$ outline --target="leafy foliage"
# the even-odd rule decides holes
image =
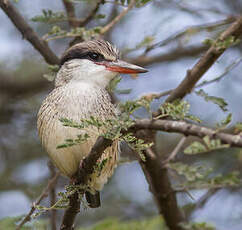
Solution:
[[[228,104],[227,103],[223,98],[213,96],[209,96],[204,90],[200,89],[199,91],[196,91],[196,93],[198,96],[202,96],[206,101],[208,101],[212,102],[217,105],[225,112],[227,111],[227,108],[226,108]]]
[[[220,139],[211,139],[207,136],[206,135],[203,139],[203,143],[196,141],[194,142],[185,149],[184,152],[186,154],[195,154],[199,153],[206,152],[213,150],[225,148],[228,148],[229,146],[229,144],[222,144]]]
[[[179,175],[183,175],[186,179],[186,180],[190,182],[202,179],[209,175],[210,172],[211,174],[211,169],[207,168],[206,167],[201,165],[197,165],[193,166],[185,164],[178,162],[177,163],[173,163],[169,164],[169,167],[175,170]]]
[[[200,122],[202,121],[197,117],[194,116],[190,114],[189,115],[190,105],[188,102],[179,100],[174,101],[176,102],[170,103],[165,103],[159,108],[161,112],[161,115],[157,118],[163,118],[170,117],[175,120],[184,120],[186,119],[201,123]]]
[[[58,194],[59,198],[56,202],[55,204],[54,204],[50,207],[46,207],[41,205],[37,205],[36,207],[36,211],[32,216],[32,218],[35,218],[44,213],[51,210],[56,209],[64,209],[68,208],[69,204],[69,197],[75,193],[78,192],[79,196],[79,199],[84,208],[86,208],[88,207],[86,203],[83,199],[83,190],[86,189],[84,186],[80,185],[67,185],[69,186],[65,186],[65,188],[64,192],[59,192]]]
[[[212,176],[212,169],[202,165],[189,165],[185,164],[178,162],[180,163],[175,163],[169,164],[169,167],[176,171],[178,175],[184,176],[185,180],[185,182],[178,185],[176,185],[177,189],[192,189],[213,188],[220,188],[228,186],[237,186],[241,185],[241,181],[239,178],[239,173],[236,171],[229,173],[226,175],[218,175]]]
[[[44,40],[48,41],[61,38],[76,37],[82,37],[83,40],[90,40],[93,38],[97,37],[99,34],[101,27],[94,27],[90,29],[89,30],[83,27],[79,27],[73,28],[69,31],[67,31],[61,28],[60,26],[54,25],[48,33],[44,37],[43,36]]]
[[[229,113],[226,117],[225,119],[215,125],[218,127],[216,128],[220,130],[225,128],[229,125],[232,120],[232,113]]]
[[[106,89],[109,93],[125,94],[129,94],[131,91],[131,89],[117,89],[117,86],[121,80],[121,78],[122,77],[118,76],[114,78],[113,78],[108,85]]]
[[[89,137],[90,136],[86,133],[83,135],[81,135],[81,134],[77,136],[77,138],[73,140],[74,139],[66,139],[64,144],[58,145],[57,148],[62,148],[69,147],[79,144],[84,143]]]
[[[31,20],[34,22],[39,22],[51,24],[63,21],[66,21],[67,19],[67,18],[64,12],[54,12],[51,10],[47,10],[43,9],[42,11],[42,15],[38,15],[32,18]]]
[[[230,36],[228,37],[224,40],[221,40],[217,39],[219,40],[206,39],[204,40],[204,44],[209,45],[213,45],[218,49],[216,50],[221,51],[230,47],[236,45],[240,42],[240,39],[235,39],[235,37],[234,36]]]
[[[199,222],[201,223],[184,223],[186,224],[182,223],[181,226],[182,226],[184,230],[215,230],[215,227],[214,227],[210,224],[203,222]]]

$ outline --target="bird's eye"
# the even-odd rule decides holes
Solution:
[[[89,54],[88,52],[88,56],[91,60],[96,61],[100,61],[102,58],[103,57],[99,54],[90,52]]]

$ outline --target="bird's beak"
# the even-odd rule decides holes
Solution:
[[[126,74],[135,74],[148,72],[148,70],[139,66],[131,64],[127,62],[121,60],[118,60],[110,62],[105,62],[106,69],[110,71],[115,72]]]

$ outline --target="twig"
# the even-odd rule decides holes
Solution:
[[[100,34],[102,35],[109,31],[109,30],[123,18],[134,6],[136,2],[136,0],[131,0],[127,8],[125,9],[118,15],[109,23],[101,29]]]
[[[60,63],[58,58],[44,41],[40,39],[36,33],[33,30],[27,23],[18,11],[12,4],[12,3],[8,1],[0,0],[0,6],[4,12],[5,12],[12,22],[21,33],[23,37],[29,41],[35,49],[39,51],[39,53],[43,56],[47,63],[52,64],[56,64]]]
[[[194,211],[198,209],[200,209],[205,205],[209,198],[215,194],[215,193],[219,191],[220,188],[212,188],[210,189],[201,197],[200,198],[196,203],[194,210]]]
[[[176,33],[163,40],[148,47],[147,48],[144,53],[145,54],[158,47],[160,47],[164,46],[173,41],[185,35],[189,32],[199,31],[206,30],[211,30],[220,26],[226,25],[231,23],[235,21],[236,19],[236,17],[231,16],[227,18],[222,20],[210,23],[208,23],[200,25],[196,25],[187,27]]]
[[[204,86],[208,85],[212,83],[217,82],[224,78],[229,72],[240,64],[242,60],[242,58],[240,58],[236,60],[228,66],[226,67],[224,72],[220,75],[213,79],[206,81],[201,82],[201,83],[194,87],[196,88],[200,88]]]
[[[187,75],[184,79],[175,90],[173,90],[169,97],[166,100],[166,102],[171,102],[179,98],[182,99],[187,93],[191,92],[191,91],[195,85],[206,72],[222,54],[226,49],[227,48],[223,48],[217,49],[216,45],[216,41],[202,58],[198,61],[192,69],[187,71]],[[242,16],[240,16],[229,28],[222,33],[218,40],[223,41],[227,38],[231,36],[233,36],[235,39],[239,37],[242,33]]]
[[[57,172],[54,177],[50,180],[49,181],[47,185],[44,189],[39,197],[33,204],[30,211],[29,212],[26,216],[16,228],[16,230],[20,230],[23,225],[27,222],[31,220],[31,216],[34,212],[36,210],[36,206],[39,205],[42,200],[47,196],[48,196],[48,192],[52,187],[53,186],[55,185],[56,181],[58,178],[60,174],[61,173]]]
[[[175,158],[175,157],[180,150],[181,148],[184,144],[186,140],[186,137],[183,136],[179,142],[171,153],[163,162],[162,160],[163,165],[165,165]]]
[[[79,27],[85,26],[87,24],[91,21],[99,9],[101,4],[105,1],[103,0],[98,0],[95,6],[87,16],[87,17],[79,21]]]
[[[134,58],[126,59],[127,61],[137,65],[145,66],[150,65],[157,63],[166,62],[176,60],[180,58],[189,57],[194,57],[202,53],[202,52],[207,50],[207,46],[205,45],[190,45],[192,46],[184,47],[185,48],[179,47],[172,49],[165,53],[158,55],[150,56],[146,56],[142,55],[138,57]]]
[[[49,191],[50,203],[52,207],[56,202],[56,187],[57,179],[51,188],[50,189]],[[56,216],[57,210],[55,209],[51,209],[50,214],[50,218],[51,228],[52,230],[56,230],[57,229],[56,226]],[[55,176],[56,172],[55,173],[55,168],[52,162],[49,162],[48,165],[50,171],[51,177],[52,179]]]
[[[79,22],[76,17],[75,14],[75,9],[71,1],[67,0],[62,0],[64,6],[67,14],[68,20],[68,22],[70,26],[71,27],[73,28],[78,27],[79,23]]]

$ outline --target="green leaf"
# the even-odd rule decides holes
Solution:
[[[206,152],[207,150],[206,146],[205,146],[201,143],[196,141],[194,142],[185,149],[184,152],[186,154],[195,154],[203,152]]]
[[[226,118],[219,123],[216,124],[217,128],[219,129],[223,129],[227,127],[228,125],[232,120],[232,113],[229,113]]]
[[[231,146],[228,144],[222,144],[221,140],[219,139],[210,139],[209,136],[205,136],[203,139],[204,144],[203,144],[200,142],[196,141],[189,145],[184,151],[185,154],[196,154],[204,152],[208,152],[209,151],[223,148],[227,148]]]
[[[242,122],[237,122],[239,123],[236,123],[235,127],[235,131],[240,132],[242,131]]]
[[[53,11],[48,9],[48,10],[43,9],[42,11],[42,15],[38,15],[30,19],[34,22],[39,22],[51,24],[63,21],[66,21],[67,19],[67,18],[64,12],[53,12]]]
[[[117,86],[120,82],[122,78],[120,76],[116,76],[118,77],[113,78],[109,83],[107,87],[107,91],[111,93],[114,92]]]
[[[98,14],[94,16],[96,17],[94,18],[99,19],[103,19],[107,16],[104,14]]]
[[[179,175],[181,175],[185,176],[186,179],[190,182],[203,179],[211,172],[211,169],[201,165],[189,165],[181,163],[171,163],[170,162],[169,167],[176,171]]]
[[[158,118],[170,117],[175,120],[184,120],[186,119],[201,123],[200,122],[202,121],[199,118],[190,114],[189,115],[190,105],[188,102],[179,100],[177,100],[172,103],[165,103],[159,108],[161,112],[161,114]]]
[[[223,98],[213,96],[209,96],[204,90],[200,89],[200,90],[195,92],[198,96],[202,96],[206,101],[208,101],[212,102],[217,105],[225,112],[227,111],[227,108],[226,108],[228,104],[227,104]]]

